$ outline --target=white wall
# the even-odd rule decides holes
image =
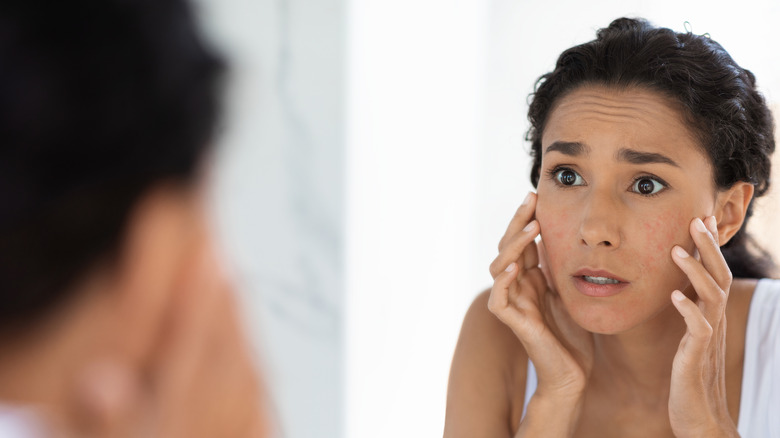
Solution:
[[[222,241],[233,269],[253,338],[263,363],[262,370],[271,390],[280,438],[343,437],[344,383],[341,376],[344,365],[343,329],[344,313],[344,261],[345,73],[346,4],[340,0],[295,1],[291,0],[199,0],[201,17],[216,43],[230,58],[232,78],[229,86],[227,112],[217,163],[215,212]]]
[[[346,381],[347,385],[347,437],[408,437],[440,435],[450,357],[464,308],[481,282],[472,275],[472,247],[477,205],[478,167],[484,82],[485,4],[482,0],[397,1],[369,0],[350,3],[348,140]]]

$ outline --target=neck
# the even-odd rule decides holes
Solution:
[[[681,339],[686,329],[685,322],[671,303],[667,307],[652,319],[626,332],[613,335],[594,334],[595,347],[594,354],[594,367],[591,379],[592,384],[607,392],[620,394],[619,400],[665,405],[669,392],[672,364]]]

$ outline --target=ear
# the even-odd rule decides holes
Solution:
[[[130,216],[115,266],[115,300],[112,307],[116,319],[114,325],[115,330],[114,341],[116,352],[131,366],[139,366],[152,353],[168,314],[172,296],[184,272],[189,272],[195,255],[199,253],[195,247],[201,244],[201,231],[200,211],[195,190],[171,185],[161,185],[150,190],[139,201]]]
[[[717,196],[717,206],[714,215],[717,221],[719,240],[721,246],[727,243],[739,230],[744,222],[748,207],[754,192],[754,186],[747,182],[739,181],[730,188],[726,190],[719,192]]]

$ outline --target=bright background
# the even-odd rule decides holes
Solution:
[[[580,1],[535,2],[518,0],[198,0],[205,27],[234,63],[227,118],[218,163],[216,213],[219,231],[242,293],[247,317],[274,400],[281,437],[439,437],[442,432],[449,365],[464,313],[473,298],[492,283],[487,267],[496,254],[496,245],[515,209],[530,189],[526,142],[526,99],[536,78],[553,67],[557,55],[567,47],[593,39],[597,30],[619,16],[644,16],[656,24],[683,31],[686,20],[694,33],[709,33],[742,65],[754,71],[768,100],[776,107],[780,99],[780,57],[775,55],[780,38],[774,30],[780,8],[774,0],[748,0],[720,5],[709,1]],[[762,201],[756,223],[760,240],[780,253],[780,235],[772,223],[780,204],[777,197]]]

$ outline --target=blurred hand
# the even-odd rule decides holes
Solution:
[[[80,388],[82,402],[78,409],[82,432],[78,436],[109,438],[152,437],[166,438],[265,437],[267,424],[263,412],[263,399],[259,380],[250,356],[250,349],[243,336],[233,296],[209,250],[204,249],[199,259],[174,293],[165,325],[147,369],[140,373],[109,361],[94,364],[88,371]]]

